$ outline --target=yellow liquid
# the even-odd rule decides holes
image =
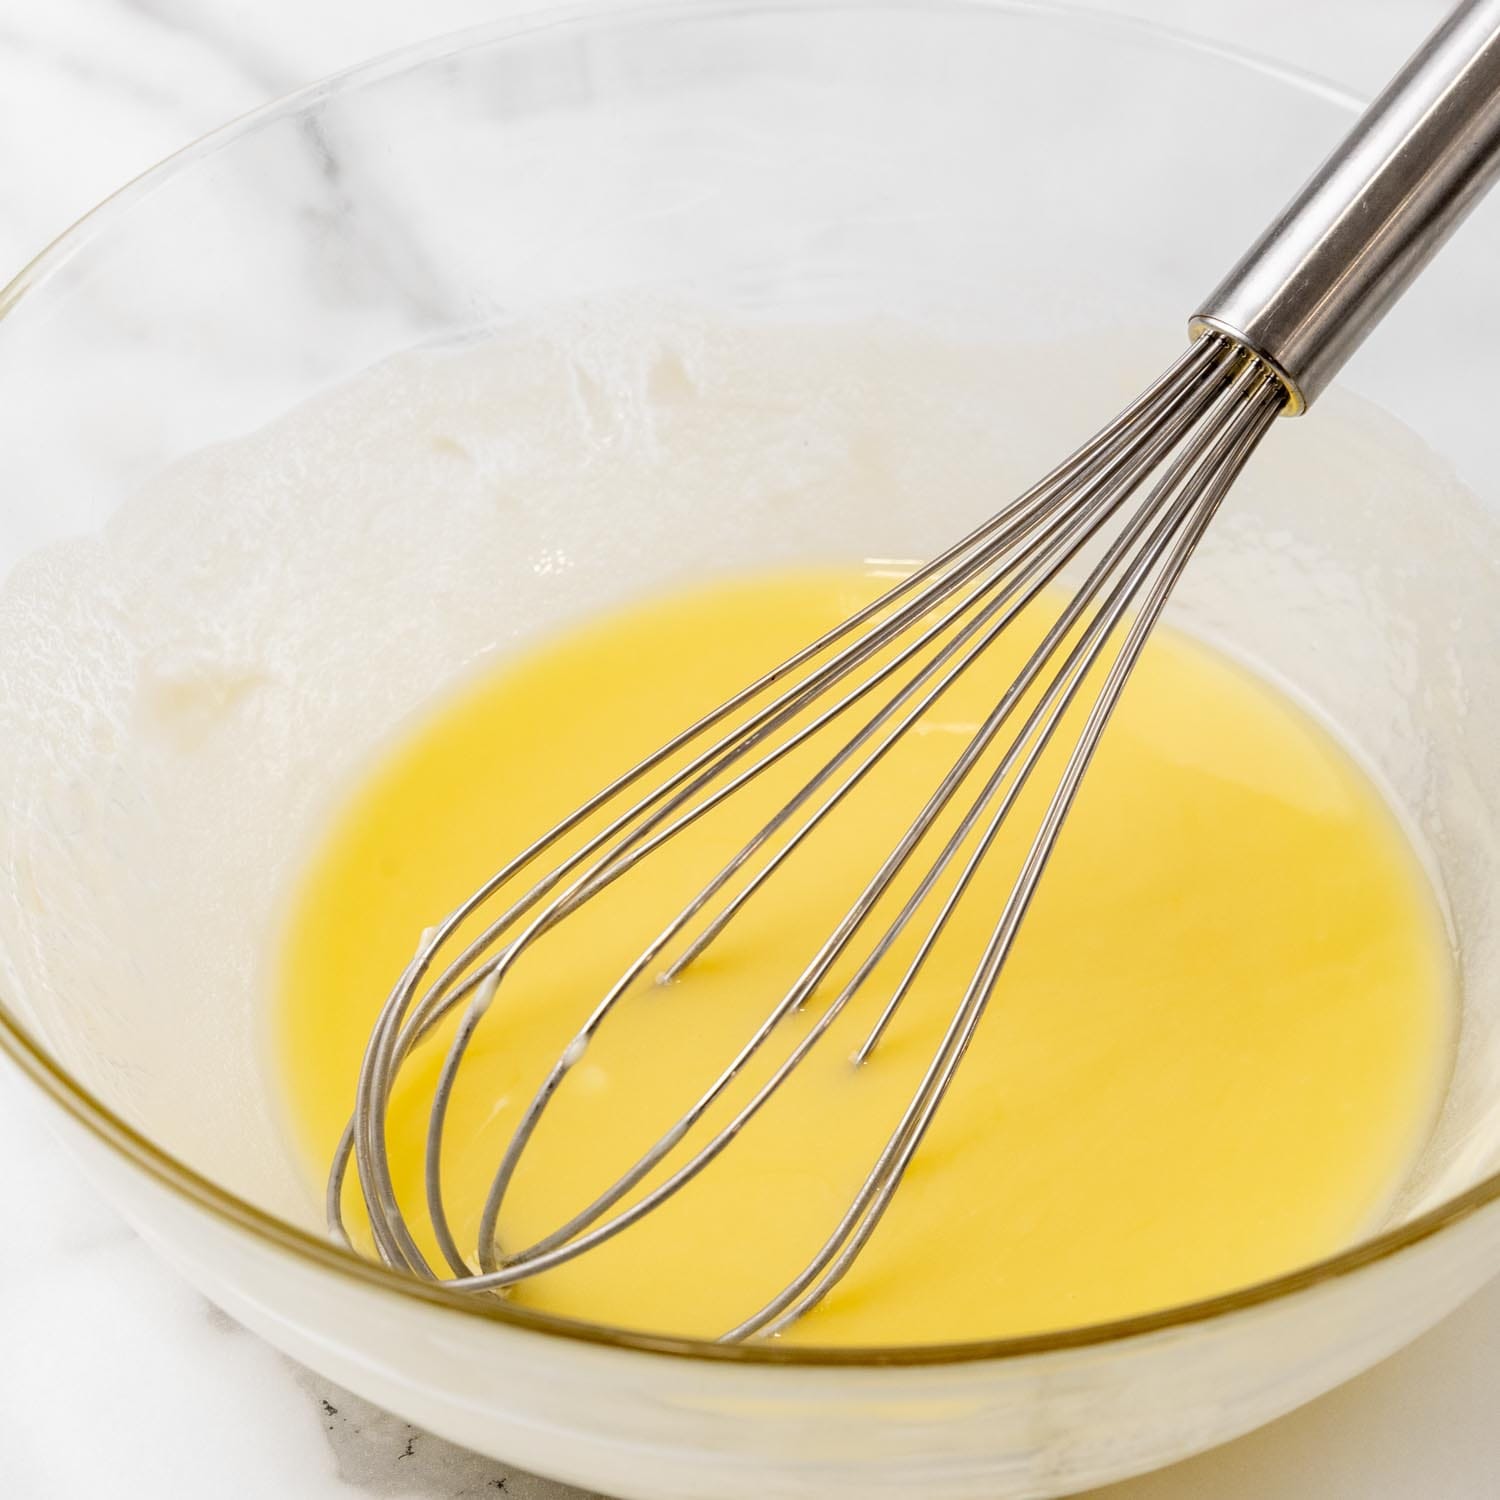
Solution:
[[[1325,1255],[1377,1223],[1425,1139],[1447,1074],[1452,1018],[1451,972],[1440,914],[1417,861],[1375,788],[1326,732],[1273,688],[1198,643],[1163,629],[1148,648],[1093,765],[974,1043],[894,1202],[853,1271],[786,1339],[814,1343],[926,1342],[1036,1332],[1137,1313],[1246,1285]],[[328,827],[294,896],[280,973],[276,1045],[296,1136],[319,1183],[347,1113],[372,1018],[426,925],[443,916],[515,851],[645,752],[886,585],[852,568],[758,577],[630,608],[501,665],[430,715],[378,761]],[[876,1053],[862,1069],[848,1062],[914,951],[900,945],[765,1112],[673,1202],[606,1245],[513,1291],[524,1304],[607,1324],[715,1336],[755,1310],[813,1255],[850,1201],[952,1018],[1042,807],[1030,792]],[[530,1244],[590,1201],[692,1102],[797,976],[1016,671],[1021,644],[987,657],[677,982],[630,992],[566,1080],[522,1162],[499,1226],[504,1244]],[[472,1257],[483,1194],[520,1112],[591,1006],[650,936],[791,790],[799,766],[788,762],[579,914],[520,961],[479,1030],[450,1113],[443,1178],[458,1243]],[[397,1191],[434,1266],[441,1264],[423,1207],[420,1168],[428,1105],[445,1045],[427,1046],[404,1069],[388,1122]],[[863,948],[781,1029],[708,1126],[721,1122],[824,1010]]]

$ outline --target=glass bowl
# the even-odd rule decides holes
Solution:
[[[1454,1307],[1500,1264],[1500,837],[1495,579],[1500,433],[1481,401],[1500,373],[1494,213],[1478,215],[1309,420],[1279,426],[1185,581],[1178,614],[1262,660],[1325,709],[1358,743],[1434,858],[1465,976],[1462,1036],[1444,1119],[1387,1225],[1329,1260],[1211,1301],[1029,1338],[885,1349],[733,1348],[573,1324],[398,1277],[335,1248],[284,1139],[262,1057],[263,957],[311,819],[358,751],[484,651],[677,573],[813,553],[919,556],[1042,470],[1176,353],[1198,297],[1348,125],[1355,105],[1336,90],[1219,48],[1064,7],[1026,3],[689,3],[549,16],[425,44],[318,85],[220,130],[121,191],[48,249],[0,295],[0,491],[0,706],[4,712],[0,1043],[37,1085],[104,1192],[206,1294],[292,1356],[442,1436],[538,1471],[623,1497],[1013,1497],[1065,1493],[1172,1461],[1267,1421],[1390,1353]],[[794,512],[766,497],[685,527],[645,504],[620,517],[564,498],[500,539],[489,614],[357,508],[365,475],[357,441],[340,495],[309,495],[271,461],[260,484],[224,483],[223,456],[266,423],[403,349],[464,347],[488,330],[625,301],[668,322],[686,305],[744,319],[866,320],[1015,349],[1014,373],[993,390],[995,465],[979,495],[943,484],[874,506],[848,486]],[[458,553],[470,535],[436,485],[430,534]],[[431,649],[457,618],[467,632],[454,651]]]

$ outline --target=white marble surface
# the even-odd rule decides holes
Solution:
[[[55,1146],[23,1084],[0,1066],[0,1199],[9,1209],[0,1247],[0,1493],[6,1500],[218,1496],[231,1500],[282,1497],[397,1496],[444,1500],[507,1494],[517,1500],[564,1500],[571,1492],[463,1453],[345,1395],[242,1332],[169,1273],[93,1195],[72,1161]],[[0,279],[111,188],[208,127],[313,77],[431,32],[466,26],[523,6],[504,0],[322,0],[317,6],[266,0],[0,0]],[[1325,1500],[1482,1497],[1500,1492],[1500,1430],[1492,1416],[1500,1384],[1500,1283],[1401,1357],[1271,1428],[1173,1470],[1110,1490],[1113,1500],[1318,1496]],[[1115,0],[1110,8],[1197,30],[1368,91],[1444,8],[1437,0]]]

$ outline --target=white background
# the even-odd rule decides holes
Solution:
[[[514,1500],[562,1500],[574,1494],[460,1452],[368,1407],[294,1366],[236,1327],[177,1281],[92,1194],[72,1163],[52,1142],[24,1085],[0,1066],[0,1497],[6,1500],[174,1500],[208,1494],[226,1500],[392,1496],[445,1500],[506,1494]],[[113,187],[208,128],[295,86],[408,41],[532,7],[506,0],[27,0],[0,0],[0,281]],[[1243,1500],[1306,1496],[1326,1500],[1468,1500],[1500,1494],[1500,1284],[1413,1348],[1364,1378],[1264,1431],[1176,1469],[1104,1492],[1113,1500]],[[1363,92],[1372,92],[1444,11],[1443,0],[1107,0],[1100,7],[1147,17],[1287,61]]]

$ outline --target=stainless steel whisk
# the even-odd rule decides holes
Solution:
[[[428,934],[379,1013],[360,1071],[353,1116],[338,1147],[326,1192],[330,1227],[344,1243],[343,1186],[352,1159],[378,1254],[388,1265],[477,1293],[493,1293],[590,1251],[650,1213],[712,1163],[780,1088],[907,931],[921,938],[854,1059],[866,1064],[965,895],[1070,708],[1088,711],[963,994],[913,1096],[845,1213],[803,1269],[723,1338],[773,1335],[818,1302],[859,1256],[903,1178],[980,1022],[1105,725],[1180,574],[1231,486],[1277,415],[1303,412],[1500,172],[1500,0],[1468,0],[1437,30],[1191,320],[1192,344],[1167,372],[1053,472],[978,529],[646,757],[519,854]],[[673,978],[705,951],[773,875],[1016,619],[1074,563],[1086,569],[1012,682],[796,980],[688,1110],[615,1182],[553,1231],[526,1247],[502,1250],[496,1229],[509,1186],[543,1112],[603,1021],[643,976]],[[698,891],[620,974],[542,1082],[495,1169],[472,1262],[454,1240],[440,1172],[449,1102],[469,1045],[518,959],[611,885],[789,754],[826,737],[830,752],[754,837],[724,852]],[[393,1086],[413,1048],[456,1011],[458,1017],[433,1099],[425,1160],[426,1206],[446,1270],[428,1264],[394,1189],[385,1131]],[[795,1009],[805,1006],[845,955],[858,960],[849,979],[731,1119],[632,1201]],[[887,921],[882,902],[902,875],[915,886]],[[459,927],[477,917],[484,930],[459,946]]]

